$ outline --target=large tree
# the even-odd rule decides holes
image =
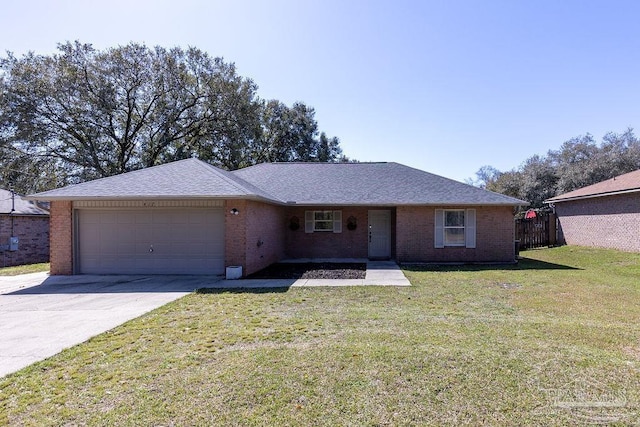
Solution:
[[[604,136],[601,143],[597,144],[590,134],[576,137],[564,142],[558,150],[549,150],[546,156],[534,155],[518,167],[504,173],[490,166],[483,166],[476,173],[476,179],[469,182],[487,189],[529,201],[532,207],[542,207],[545,200],[559,194],[567,192],[611,178],[615,176],[640,169],[640,142],[631,128],[622,133],[609,133]]]
[[[275,162],[298,161],[308,162],[313,161],[328,162],[345,160],[337,138],[328,138],[323,132],[318,139],[318,127],[316,122],[314,109],[300,103],[295,103],[291,108],[276,100],[272,100],[263,104],[262,115],[262,143],[255,154],[258,160],[264,162]]]
[[[313,109],[300,102],[289,107],[275,100],[266,102],[257,96],[257,87],[253,81],[238,75],[234,66],[195,48],[152,48],[136,43],[100,51],[87,44],[67,42],[58,46],[58,53],[51,55],[28,54],[19,59],[10,53],[0,60],[0,162],[4,184],[26,192],[120,173],[179,159],[195,156],[227,169],[236,169],[264,161],[337,161],[341,153],[338,140],[319,134]],[[15,170],[26,173],[17,177]]]

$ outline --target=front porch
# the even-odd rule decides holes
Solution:
[[[370,259],[383,260],[396,259],[396,207],[345,206],[341,207],[312,207],[298,206],[287,208],[286,215],[285,246],[285,259],[307,260],[312,259],[360,259],[365,261]]]
[[[360,279],[343,279],[339,278],[331,279],[279,279],[275,278],[263,279],[254,279],[224,280],[216,284],[216,287],[247,288],[315,287],[372,286],[412,286],[396,262],[392,261],[375,261],[359,258],[308,258],[306,259],[288,259],[278,262],[282,264],[309,263],[329,263],[336,264],[347,263],[351,264],[356,263],[361,263],[366,264],[366,268],[365,277]]]

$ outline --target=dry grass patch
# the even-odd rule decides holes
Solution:
[[[474,425],[570,425],[605,419],[621,425],[640,423],[640,361],[628,352],[640,342],[640,255],[575,248],[529,251],[519,266],[436,268],[426,271],[406,271],[413,287],[296,288],[278,290],[197,292],[0,381],[0,422],[12,425]]]
[[[41,272],[48,272],[50,268],[50,263],[39,263],[37,264],[32,264],[17,266],[0,268],[0,276],[14,276],[22,274]]]

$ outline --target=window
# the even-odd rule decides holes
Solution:
[[[434,244],[436,248],[453,247],[457,247],[476,248],[476,209],[453,209],[449,210],[439,209],[435,209],[435,229]]]
[[[314,211],[314,231],[333,231],[333,211]]]
[[[305,211],[305,233],[322,232],[326,232],[341,233],[342,229],[342,211],[334,211],[325,210],[321,211]]]
[[[465,210],[444,210],[444,246],[465,246]]]

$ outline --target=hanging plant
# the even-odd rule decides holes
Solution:
[[[300,227],[300,222],[298,217],[297,216],[293,216],[290,220],[289,225],[289,229],[293,231],[295,231],[299,229]]]
[[[357,220],[354,216],[350,216],[347,220],[347,229],[351,231],[355,230],[357,227]]]

